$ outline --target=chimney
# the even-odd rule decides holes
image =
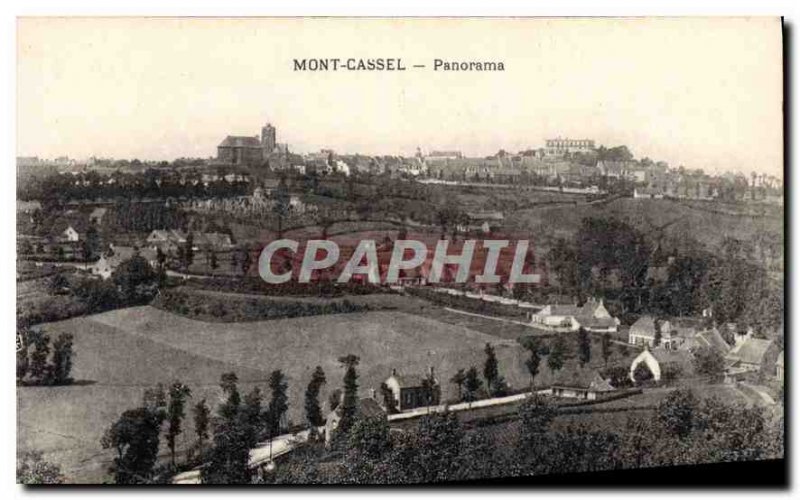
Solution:
[[[397,372],[396,368],[392,368],[392,376],[397,376]]]

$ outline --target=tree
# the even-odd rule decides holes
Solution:
[[[257,444],[264,427],[262,412],[262,403],[263,397],[261,391],[258,387],[255,387],[244,397],[240,417],[244,435],[244,439],[249,449]]]
[[[453,376],[450,380],[450,382],[457,386],[458,401],[462,401],[464,398],[463,392],[464,390],[464,386],[466,379],[465,369],[459,369]]]
[[[339,388],[335,388],[329,395],[328,401],[329,409],[331,412],[336,410],[340,404],[342,399],[342,390]]]
[[[199,445],[202,446],[209,437],[209,427],[210,411],[204,398],[196,404],[193,409],[194,422],[195,432],[197,436]]]
[[[52,377],[52,383],[56,385],[63,385],[72,383],[70,375],[72,367],[72,361],[74,357],[73,344],[73,335],[68,333],[62,333],[53,344],[53,354],[51,371]]]
[[[319,396],[321,388],[326,382],[325,374],[321,366],[317,366],[313,373],[305,393],[305,404],[306,420],[311,427],[318,427],[324,424],[325,420],[323,417],[319,400]]]
[[[694,369],[697,374],[712,377],[718,377],[724,372],[724,359],[721,353],[709,346],[701,346],[692,351],[692,360]]]
[[[167,419],[168,423],[167,434],[167,443],[170,450],[173,468],[176,464],[176,455],[175,448],[177,436],[182,432],[181,424],[185,414],[185,408],[186,400],[191,394],[191,390],[179,381],[175,381],[169,388],[169,402],[167,408]]]
[[[608,366],[608,361],[611,356],[611,337],[610,333],[604,333],[602,337],[601,347],[601,351],[604,362],[604,366]]]
[[[393,392],[385,382],[381,382],[380,389],[382,397],[387,414],[394,414],[398,412],[397,407],[397,402]]]
[[[113,461],[110,470],[114,475],[116,484],[144,484],[152,482],[153,470],[157,459],[161,426],[166,416],[163,388],[156,388],[145,391],[142,406],[123,412],[119,419],[107,430],[101,440],[101,444],[104,449],[112,448],[116,451],[117,455]]]
[[[18,483],[28,485],[51,484],[63,484],[64,478],[59,467],[56,465],[46,461],[42,457],[42,453],[38,451],[27,451],[19,455],[17,459],[16,471]]]
[[[213,444],[208,454],[208,462],[201,472],[202,481],[207,484],[244,484],[250,482],[250,475],[248,469],[251,436],[242,419],[241,397],[237,387],[238,378],[233,372],[222,374],[220,385],[226,398],[218,409],[218,415],[214,420],[214,429]]]
[[[666,398],[659,403],[657,410],[658,419],[669,433],[682,439],[688,436],[692,432],[694,418],[698,408],[698,401],[693,392],[689,389],[675,389]]]
[[[194,261],[194,245],[193,240],[194,238],[193,233],[190,232],[187,236],[184,246],[183,256],[183,260],[182,264],[184,269],[188,269]]]
[[[274,192],[274,203],[272,207],[272,210],[276,217],[277,223],[277,234],[278,238],[281,238],[283,234],[283,220],[288,214],[290,203],[290,196],[285,177],[281,177],[279,183]]]
[[[150,265],[147,260],[137,254],[127,260],[122,262],[112,274],[112,280],[118,289],[122,299],[126,304],[134,303],[151,298],[155,294],[158,276]]]
[[[579,338],[578,347],[579,361],[582,367],[591,360],[591,340],[588,332],[584,327],[580,327],[578,332]]]
[[[531,390],[533,390],[535,378],[538,374],[541,361],[541,353],[540,355],[541,346],[538,339],[534,337],[525,337],[522,342],[523,346],[529,353],[529,358],[524,362],[531,378]]]
[[[287,384],[285,375],[279,370],[274,370],[270,375],[268,384],[271,391],[271,397],[267,411],[267,427],[270,437],[276,436],[280,434],[282,420],[288,408]]]
[[[210,267],[212,270],[216,270],[219,266],[218,264],[218,260],[216,252],[212,251],[210,253]]]
[[[562,337],[558,336],[551,347],[547,360],[548,367],[553,371],[557,371],[564,367],[566,352],[566,347]]]
[[[50,352],[50,337],[42,331],[36,331],[32,330],[28,335],[32,337],[33,351],[30,357],[30,361],[29,372],[34,382],[47,385],[51,382],[51,368],[47,363]]]
[[[483,384],[478,375],[478,370],[474,367],[470,367],[466,373],[464,384],[464,399],[469,402],[477,400],[477,394]]]
[[[556,414],[555,410],[543,396],[535,395],[525,399],[518,409],[518,415],[520,419],[520,437],[518,450],[523,457],[529,456],[533,450],[534,451],[541,446],[542,441],[549,428],[550,424],[554,418]]]
[[[69,290],[70,284],[66,277],[61,273],[56,273],[52,278],[49,283],[48,288],[49,293],[56,295],[60,295]]]
[[[346,435],[355,420],[357,408],[358,375],[356,369],[360,360],[358,356],[350,354],[339,358],[339,362],[345,366],[345,374],[343,380],[343,396],[341,406],[341,418],[337,430],[337,434]]]
[[[487,387],[491,392],[499,376],[498,362],[494,348],[490,343],[486,343],[484,351],[486,355],[486,359],[484,364],[483,373]]]

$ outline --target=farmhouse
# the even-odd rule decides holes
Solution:
[[[728,354],[731,349],[730,345],[724,339],[717,328],[716,327],[698,332],[685,344],[688,350],[693,351],[694,349],[706,347],[714,350],[724,356]]]
[[[591,298],[581,306],[559,304],[547,305],[537,312],[531,315],[531,323],[547,328],[562,331],[576,331],[581,327],[593,332],[616,332],[620,321],[616,318],[612,317],[604,305],[602,299],[598,300]]]
[[[633,345],[653,347],[661,345],[668,349],[675,349],[681,341],[676,330],[673,330],[671,323],[667,320],[659,320],[649,315],[645,315],[641,317],[630,327],[628,343]]]
[[[665,378],[680,373],[686,375],[692,372],[692,367],[691,354],[687,351],[679,351],[666,349],[663,345],[652,349],[646,346],[644,350],[632,361],[630,368],[630,379],[637,383],[637,369],[640,365],[644,365],[652,375],[654,381],[658,382]]]
[[[159,248],[163,251],[177,248],[178,245],[186,243],[187,239],[186,233],[176,230],[153,230],[146,240],[147,244],[154,249]]]
[[[765,339],[753,338],[751,331],[744,335],[738,335],[734,346],[725,358],[726,364],[726,381],[733,381],[748,377],[748,376],[760,373],[765,367],[769,367],[771,372],[778,355],[777,350],[773,341]],[[773,360],[770,364],[770,359]]]
[[[142,249],[140,252],[137,248],[128,246],[114,246],[112,252],[103,253],[97,261],[90,268],[92,274],[99,276],[104,279],[110,278],[118,266],[123,262],[137,255],[143,257],[151,266],[155,266],[157,258],[155,252],[151,249]]]
[[[589,369],[578,369],[572,372],[560,373],[549,389],[543,392],[555,397],[568,398],[572,398],[584,400],[595,400],[601,395],[615,390],[615,388],[595,370]]]
[[[399,411],[404,411],[424,406],[439,405],[440,395],[440,386],[434,375],[433,368],[431,366],[428,376],[424,377],[420,375],[399,375],[396,370],[392,370],[392,375],[384,382],[392,393]]]

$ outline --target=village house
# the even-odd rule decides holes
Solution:
[[[662,346],[668,350],[674,350],[680,348],[685,341],[695,334],[696,330],[695,326],[682,324],[680,319],[676,319],[674,323],[667,320],[657,319],[649,315],[645,315],[641,317],[630,327],[628,339],[628,343],[633,345],[653,347]]]
[[[187,239],[187,234],[181,231],[175,230],[153,230],[146,239],[146,243],[153,249],[161,249],[163,252],[176,250],[178,246],[186,243]]]
[[[537,312],[530,315],[531,323],[538,326],[559,331],[577,331],[582,327],[589,331],[603,333],[607,332],[612,333],[617,331],[620,321],[612,316],[605,307],[602,300],[591,298],[581,306],[570,304],[557,304],[547,305]]]
[[[581,368],[573,371],[560,371],[550,388],[539,393],[547,394],[561,398],[570,398],[584,400],[595,400],[604,394],[615,390],[608,380],[602,377],[597,370],[585,368]]]
[[[633,197],[636,199],[664,199],[664,192],[660,189],[656,187],[635,187],[634,190]]]
[[[726,381],[731,382],[742,380],[764,373],[771,376],[774,372],[772,367],[777,360],[779,354],[776,344],[771,340],[752,337],[753,331],[749,329],[747,333],[735,336],[735,344],[725,358],[726,364],[725,375]]]
[[[394,398],[398,412],[425,406],[438,405],[440,400],[440,386],[434,375],[433,367],[431,367],[427,376],[415,375],[403,375],[399,374],[393,369],[391,376],[384,382],[391,392]]]
[[[139,249],[135,247],[127,246],[115,246],[108,252],[104,252],[96,262],[91,265],[90,270],[92,274],[99,276],[103,279],[109,279],[121,263],[132,258],[137,255],[143,258],[154,268],[157,264],[157,259],[156,252],[149,248]]]
[[[629,372],[630,379],[635,382],[640,382],[636,377],[637,369],[640,365],[644,365],[649,371],[652,376],[653,381],[659,382],[668,375],[689,375],[693,370],[691,352],[684,350],[675,350],[667,349],[663,346],[658,346],[651,349],[648,345],[645,349],[637,356],[632,360]]]

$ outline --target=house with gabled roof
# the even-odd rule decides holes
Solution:
[[[172,229],[165,229],[161,230],[153,230],[146,239],[146,243],[153,248],[159,248],[163,251],[177,248],[178,245],[185,244],[187,240],[187,234],[181,231]]]
[[[661,346],[668,350],[675,350],[681,347],[684,342],[691,336],[695,334],[696,329],[695,326],[684,324],[679,317],[674,322],[664,319],[658,319],[649,315],[642,315],[629,329],[628,343],[634,345],[651,347]]]
[[[608,379],[603,378],[597,370],[588,368],[579,368],[572,371],[563,370],[558,373],[555,378],[549,389],[543,391],[543,393],[562,398],[572,398],[586,400],[594,400],[603,394],[611,392],[615,390]]]
[[[424,406],[439,405],[440,395],[441,392],[438,380],[434,377],[433,367],[431,367],[427,376],[415,374],[404,375],[399,373],[393,369],[391,376],[384,382],[391,392],[395,400],[397,411],[404,411]],[[430,385],[426,380],[433,381]]]
[[[618,319],[612,316],[605,307],[602,299],[591,298],[580,306],[573,304],[551,304],[547,305],[535,313],[531,314],[531,323],[537,326],[560,331],[576,331],[582,327],[588,331],[597,332],[616,332],[620,323]]]
[[[744,335],[737,336],[735,345],[725,357],[726,365],[726,380],[731,381],[741,380],[749,375],[757,374],[768,368],[770,373],[779,353],[776,345],[772,340],[756,338],[752,337],[752,330]]]

